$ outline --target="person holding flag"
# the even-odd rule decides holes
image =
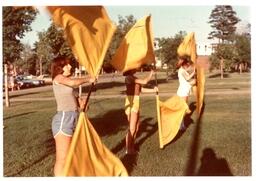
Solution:
[[[60,176],[64,167],[65,162],[66,158],[70,145],[71,141],[76,125],[79,113],[78,112],[78,102],[82,110],[85,102],[86,101],[80,98],[77,100],[75,96],[73,88],[77,87],[82,84],[87,83],[91,83],[95,82],[95,78],[73,78],[75,79],[70,78],[72,66],[69,64],[70,60],[64,57],[58,57],[53,60],[51,67],[51,71],[53,83],[53,90],[57,105],[57,112],[54,116],[52,120],[52,132],[55,140],[56,148],[56,159],[54,167],[54,176]]]
[[[188,98],[192,91],[192,86],[195,85],[196,82],[194,78],[195,72],[195,67],[194,67],[192,62],[189,58],[188,56],[180,56],[178,62],[176,65],[177,69],[178,67],[178,72],[179,86],[177,91],[177,95],[183,99],[184,99],[187,104],[188,104]],[[185,130],[186,128],[186,127],[183,120],[181,124],[180,130]]]
[[[125,77],[126,91],[125,108],[125,112],[129,124],[129,128],[126,137],[126,154],[136,154],[135,144],[136,135],[138,131],[140,123],[139,122],[140,111],[139,113],[140,105],[140,97],[139,97],[141,92],[157,92],[159,88],[155,87],[153,88],[155,89],[143,88],[142,85],[146,85],[151,79],[154,73],[152,69],[150,73],[146,78],[142,79],[137,78],[134,74],[136,73],[136,69],[132,69],[125,72],[122,74],[127,77]]]
[[[177,91],[177,95],[181,97],[188,103],[188,98],[191,93],[192,86],[195,85],[195,81],[194,77],[195,73],[195,68],[193,65],[192,61],[186,56],[181,56],[183,57],[179,57],[178,63],[176,65],[177,69],[178,67],[178,72],[179,86]],[[193,71],[190,73],[191,69]]]

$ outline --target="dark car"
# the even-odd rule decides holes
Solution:
[[[43,80],[33,78],[31,79],[26,76],[17,76],[16,78],[18,83],[20,86],[20,88],[24,88],[37,87],[45,85],[45,81]]]

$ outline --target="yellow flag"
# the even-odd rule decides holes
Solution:
[[[196,68],[197,75],[196,80],[197,83],[195,87],[193,87],[193,90],[195,90],[196,97],[197,103],[197,113],[200,114],[204,100],[204,96],[205,78],[204,69],[197,64],[197,60],[196,45],[195,36],[194,32],[192,32],[187,35],[179,46],[177,52],[179,56],[190,56],[191,59],[194,64],[195,64]]]
[[[177,134],[180,128],[181,123],[184,117],[186,112],[189,112],[189,108],[185,100],[178,96],[174,96],[168,99],[164,102],[160,101],[158,95],[156,96],[157,106],[157,110],[158,126],[159,136],[160,148],[162,148],[173,140]]]
[[[78,60],[81,65],[85,67],[89,74],[94,77],[97,76],[101,68],[104,58],[106,52],[112,37],[116,29],[109,18],[103,6],[49,6],[48,9],[52,15],[52,18],[55,24],[56,24],[64,29],[65,36],[75,56]]]
[[[130,30],[126,35],[122,41],[113,58],[110,63],[112,64],[115,69],[121,72],[126,72],[127,70],[136,69],[140,67],[145,64],[149,64],[155,62],[155,59],[153,45],[153,37],[151,25],[151,16],[147,16],[137,21],[137,22]]]
[[[121,161],[102,143],[100,138],[94,129],[84,112],[81,112],[79,118],[77,126],[75,132],[73,136],[72,141],[69,152],[67,156],[66,162],[63,175],[66,176],[128,176],[127,172]]]
[[[199,66],[198,64],[197,66],[197,89],[196,94],[197,104],[196,108],[197,106],[197,113],[200,114],[201,112],[204,100],[204,96],[205,84],[205,77],[204,68]]]
[[[193,63],[196,63],[196,44],[195,39],[194,32],[192,32],[185,36],[185,37],[183,41],[179,46],[177,52],[179,56],[190,56],[191,59]]]

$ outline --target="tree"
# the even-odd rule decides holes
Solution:
[[[242,33],[244,34],[235,34],[232,39],[233,43],[225,44],[218,44],[216,49],[214,53],[210,56],[211,65],[211,69],[221,67],[225,68],[226,70],[235,71],[239,71],[240,73],[244,70],[248,70],[251,64],[251,41],[250,34],[246,33]],[[223,76],[223,70],[220,69],[221,75],[222,78]]]
[[[21,68],[24,74],[25,71],[28,75],[29,73],[30,68],[31,70],[31,64],[30,66],[31,62],[29,60],[33,55],[34,53],[30,45],[28,44],[23,44],[23,49],[20,54],[20,58],[16,61],[16,65],[20,68]]]
[[[23,45],[20,41],[20,39],[24,37],[25,33],[32,30],[30,25],[34,20],[38,12],[34,8],[30,7],[12,8],[14,7],[7,6],[3,8],[3,62],[5,63],[10,62],[14,62],[20,58],[20,54],[23,49]]]
[[[49,73],[49,68],[51,61],[53,58],[53,52],[51,47],[50,47],[46,31],[42,31],[44,32],[38,32],[38,41],[34,43],[35,47],[35,51],[37,55],[37,70],[39,70],[39,74],[41,75],[44,73]]]
[[[156,52],[156,56],[158,56],[163,62],[161,63],[167,63],[169,68],[170,68],[173,70],[175,70],[175,65],[177,61],[177,51],[178,47],[182,41],[184,37],[186,34],[186,32],[182,31],[181,31],[173,37],[163,38],[156,38],[156,41],[158,41],[158,46],[160,47]]]
[[[234,33],[235,33],[236,29],[235,25],[241,20],[237,17],[236,18],[236,13],[230,5],[217,5],[212,11],[210,17],[209,16],[210,21],[207,23],[210,23],[212,28],[214,29],[213,31],[209,33],[209,39],[217,38],[217,39],[221,40],[221,43],[224,43],[226,41],[230,41],[231,38]]]
[[[38,41],[36,41],[34,45],[35,47],[35,51],[37,55],[38,69],[41,76],[44,73],[50,73],[50,65],[53,58],[59,56],[64,56],[74,61],[71,62],[73,68],[77,65],[75,58],[70,47],[67,42],[64,38],[64,33],[62,29],[58,27],[53,23],[52,23],[48,29],[46,31],[38,32]]]
[[[64,32],[62,28],[58,27],[53,23],[52,23],[50,27],[47,30],[46,35],[48,43],[48,44],[51,48],[52,49],[53,57],[62,56],[64,56],[70,59],[70,60],[74,60],[71,62],[75,62],[75,60],[76,60],[72,51],[68,43],[64,37],[65,37]]]
[[[218,45],[215,51],[211,56],[210,58],[211,64],[211,69],[215,68],[219,68],[220,70],[221,80],[224,76],[223,77],[224,72],[224,69],[228,71],[231,66],[233,61],[234,62],[235,61],[237,56],[236,51],[234,48],[233,44],[218,44]]]
[[[250,34],[246,33],[239,35],[235,35],[234,40],[234,46],[237,54],[237,58],[235,63],[239,68],[240,74],[243,70],[247,70],[250,67],[251,63],[251,41]]]

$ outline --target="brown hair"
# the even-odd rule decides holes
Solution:
[[[55,58],[52,62],[51,67],[51,73],[52,81],[58,74],[62,74],[64,72],[63,69],[64,66],[70,63],[70,60],[68,58],[64,57],[59,57]]]
[[[176,67],[177,69],[184,65],[188,63],[191,63],[190,57],[188,56],[181,56],[177,58],[179,59],[177,63],[176,62]]]

